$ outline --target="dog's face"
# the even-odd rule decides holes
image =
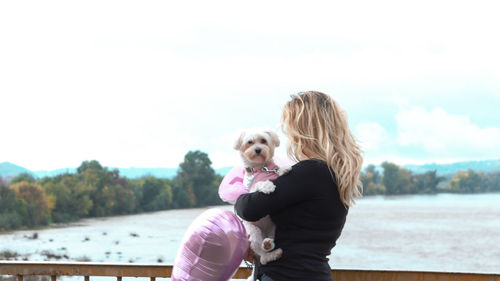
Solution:
[[[274,155],[274,149],[280,145],[279,137],[274,131],[268,130],[260,130],[255,129],[242,132],[240,136],[235,143],[234,149],[239,150],[242,158],[246,165],[253,166],[260,165],[265,163],[272,159]]]

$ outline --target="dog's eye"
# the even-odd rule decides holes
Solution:
[[[250,139],[247,143],[251,145],[251,144],[255,143],[251,140]]]
[[[268,142],[264,139],[261,139],[261,144],[265,144]]]

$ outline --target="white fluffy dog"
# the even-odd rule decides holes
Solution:
[[[241,133],[235,144],[234,148],[239,151],[245,166],[245,175],[243,181],[244,186],[251,192],[262,192],[268,194],[274,191],[275,185],[270,181],[288,172],[292,168],[289,166],[280,168],[273,162],[274,149],[280,145],[279,137],[274,131],[266,129],[251,129]],[[269,215],[256,222],[251,222],[243,221],[245,227],[250,236],[250,247],[260,258],[260,263],[264,264],[277,259],[282,256],[282,249],[274,249],[274,242],[275,226]]]

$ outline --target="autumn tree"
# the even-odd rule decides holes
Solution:
[[[397,190],[397,194],[406,194],[415,193],[415,191],[413,187],[413,177],[411,172],[407,169],[403,168],[399,168],[397,174],[397,179],[396,184]]]
[[[458,171],[449,183],[449,188],[450,186],[451,191],[458,192],[472,193],[476,193],[481,191],[482,181],[482,174],[470,169],[466,171]]]
[[[31,183],[22,181],[14,184],[11,184],[9,188],[14,191],[16,200],[19,200],[22,205],[21,214],[26,225],[32,227],[37,225],[48,224],[50,217],[50,213],[54,206],[54,199],[46,196],[41,186],[35,183]]]
[[[375,166],[373,165],[368,165],[365,169],[360,175],[360,179],[363,184],[363,194],[366,195],[372,195],[384,193],[380,185],[381,178],[380,173],[381,172],[377,171]]]

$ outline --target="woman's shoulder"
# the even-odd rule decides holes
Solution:
[[[322,160],[314,158],[309,159],[303,160],[298,162],[294,165],[291,167],[309,168],[309,167],[313,168],[322,167],[328,167],[326,162]]]
[[[308,160],[303,160],[298,162],[294,165],[292,166],[292,170],[308,173],[312,172],[313,173],[319,173],[317,172],[323,173],[327,172],[329,175],[329,169],[327,164],[325,161],[318,159],[306,159]]]
[[[334,184],[336,181],[335,176],[333,172],[325,161],[318,159],[312,158],[314,159],[309,159],[300,161],[296,163],[296,164],[292,166],[292,171],[295,171],[297,176],[303,176],[314,177],[318,179],[323,179],[326,181],[331,181],[333,178]]]

